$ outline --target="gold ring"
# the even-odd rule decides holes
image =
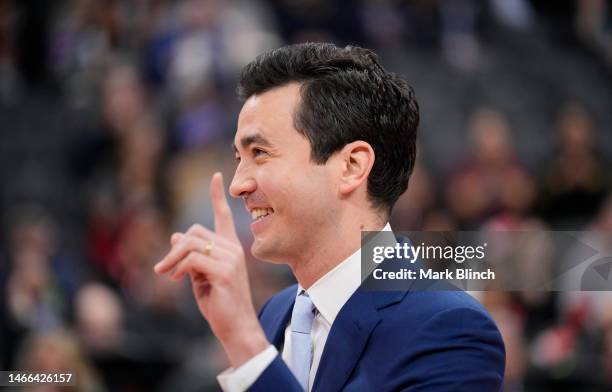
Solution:
[[[203,254],[209,257],[214,247],[214,242],[212,241],[210,241],[206,243]]]

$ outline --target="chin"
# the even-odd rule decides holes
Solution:
[[[267,241],[262,238],[258,238],[256,237],[253,242],[251,246],[251,254],[257,259],[276,264],[281,264],[286,263],[286,257],[284,258],[278,254],[278,248],[273,246]]]

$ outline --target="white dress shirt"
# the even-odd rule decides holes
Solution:
[[[313,322],[311,333],[311,337],[313,345],[313,354],[309,377],[309,390],[311,390],[314,383],[314,379],[318,368],[326,341],[334,321],[341,309],[361,284],[361,249],[358,250],[314,283],[310,288],[306,290],[316,309],[316,315]],[[278,352],[274,345],[269,345],[266,349],[259,353],[236,369],[231,368],[216,376],[224,392],[243,392],[251,386],[275,358]],[[282,352],[282,358],[289,365],[291,356],[291,329],[289,324],[285,330],[284,346]],[[381,231],[391,231],[391,226],[387,223]],[[297,296],[302,289],[299,285],[295,295]]]

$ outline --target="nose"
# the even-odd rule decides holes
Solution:
[[[235,198],[243,197],[255,191],[256,187],[256,182],[254,178],[243,170],[242,171],[239,165],[235,173],[229,188],[230,195]]]

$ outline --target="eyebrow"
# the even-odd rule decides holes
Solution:
[[[258,133],[257,133],[243,137],[240,141],[240,144],[244,150],[250,146],[250,145],[255,144],[259,144],[265,147],[271,147],[272,145],[265,137]],[[238,151],[234,143],[232,143],[232,147],[234,151]]]

